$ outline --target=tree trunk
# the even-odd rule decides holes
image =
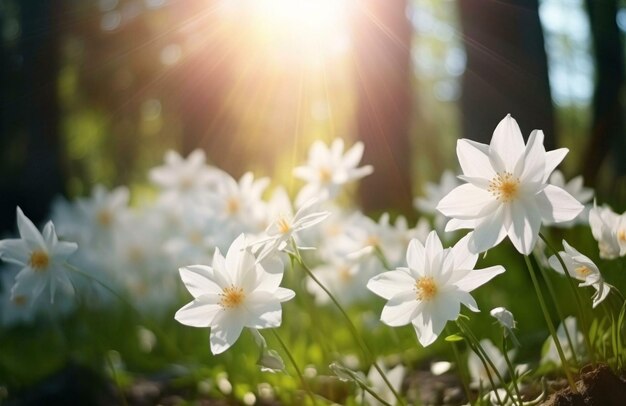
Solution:
[[[609,0],[595,1],[587,0],[586,4],[590,19],[595,54],[596,78],[596,84],[593,100],[593,118],[591,134],[582,167],[582,171],[586,181],[590,184],[594,184],[601,166],[606,157],[612,152],[612,156],[616,175],[626,175],[626,162],[623,155],[626,150],[626,130],[624,124],[624,117],[625,111],[620,96],[624,86],[624,54],[619,31],[616,21],[617,5],[615,0]]]
[[[15,206],[19,205],[36,224],[46,219],[52,199],[63,191],[63,181],[61,169],[59,130],[59,113],[57,95],[59,20],[59,2],[52,2],[36,0],[24,0],[18,2],[20,34],[15,47],[8,48],[8,44],[4,43],[2,53],[2,116],[0,132],[3,159],[0,163],[0,187],[2,191],[0,199],[0,230],[15,229]]]
[[[365,143],[364,163],[374,165],[375,172],[361,181],[360,194],[363,210],[370,213],[388,210],[405,214],[412,213],[412,196],[410,176],[410,144],[409,140],[411,104],[410,55],[410,47],[412,30],[406,14],[407,1],[364,0],[357,3],[354,15],[353,29],[354,37],[357,100],[356,121],[357,136]]]
[[[461,104],[463,136],[484,143],[488,143],[498,122],[509,113],[516,119],[522,130],[522,134],[528,135],[534,129],[542,129],[546,135],[545,143],[547,149],[553,149],[555,145],[554,120],[543,35],[538,12],[538,0],[506,0],[496,1],[474,0],[463,0],[458,2],[464,42],[467,55],[467,67],[463,78]]]

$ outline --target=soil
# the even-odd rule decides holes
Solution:
[[[621,406],[626,405],[626,381],[613,373],[609,367],[604,364],[590,371],[582,374],[576,385],[579,393],[573,393],[570,388],[565,388],[551,395],[543,405],[548,406]]]

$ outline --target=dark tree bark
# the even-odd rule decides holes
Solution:
[[[538,0],[462,0],[458,2],[464,42],[467,55],[467,67],[463,78],[461,104],[463,136],[485,143],[489,142],[497,123],[509,113],[515,118],[526,136],[534,129],[542,129],[546,137],[545,143],[547,149],[553,149],[555,145],[554,122],[546,56],[543,35],[538,13]]]
[[[594,184],[601,166],[607,156],[612,155],[616,175],[620,176],[626,174],[626,161],[623,156],[626,151],[626,130],[624,120],[625,111],[620,95],[624,88],[624,53],[616,20],[617,6],[617,0],[605,0],[595,1],[587,0],[586,5],[590,18],[593,41],[596,71],[596,85],[593,98],[593,119],[590,138],[582,166],[582,171],[585,179],[589,184]]]
[[[410,144],[409,140],[411,103],[410,58],[410,46],[412,29],[406,14],[407,1],[365,0],[356,3],[353,28],[354,38],[357,99],[356,128],[358,136],[365,144],[364,163],[373,164],[375,172],[361,181],[360,195],[363,208],[366,212],[380,212],[386,210],[407,214],[412,213],[412,197],[410,177]]]
[[[52,198],[63,191],[58,123],[59,117],[56,82],[58,73],[58,32],[59,2],[35,0],[24,0],[17,3],[21,34],[14,47],[2,43],[2,73],[1,106],[2,116],[0,132],[2,160],[0,166],[0,230],[11,230],[15,228],[15,206],[19,205],[36,224],[43,221],[47,216]]]

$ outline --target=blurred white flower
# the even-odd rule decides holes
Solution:
[[[596,291],[592,298],[592,305],[594,308],[606,298],[610,290],[610,285],[605,283],[597,266],[586,256],[582,254],[564,240],[562,241],[565,251],[560,251],[559,253],[567,269],[569,275],[581,281],[580,286],[592,286]],[[558,259],[554,254],[549,259],[549,264],[554,270],[564,275],[565,272]]]
[[[490,146],[465,139],[457,140],[457,153],[463,174],[460,178],[468,182],[459,186],[443,198],[436,208],[451,219],[446,227],[447,231],[462,228],[474,229],[468,246],[472,252],[479,253],[497,245],[508,235],[515,248],[524,255],[528,255],[534,247],[542,223],[557,223],[572,220],[583,210],[583,206],[573,197],[563,189],[547,183],[548,177],[569,151],[563,148],[546,153],[543,143],[543,132],[539,130],[532,132],[526,145],[516,121],[509,114],[496,126]]]
[[[622,250],[620,244],[617,234],[616,229],[620,224],[620,216],[616,213],[612,211],[610,207],[606,206],[597,207],[594,203],[594,207],[590,210],[589,217],[589,222],[594,239],[598,242],[599,253],[601,258],[606,259],[614,259],[621,255]],[[622,236],[626,239],[626,233]]]
[[[174,201],[181,199],[193,199],[206,192],[212,188],[224,174],[221,170],[207,165],[204,151],[196,149],[185,159],[176,152],[171,150],[167,151],[165,155],[165,165],[153,168],[149,172],[149,177],[151,181],[162,189],[164,199]]]
[[[434,225],[436,230],[440,233],[444,232],[445,224],[449,219],[436,209],[442,198],[458,186],[459,186],[460,182],[454,173],[449,170],[447,170],[442,173],[439,184],[428,182],[425,186],[425,197],[418,197],[414,199],[414,207],[416,208],[422,213],[434,216]]]
[[[468,357],[468,368],[471,380],[470,386],[475,388],[482,387],[491,387],[491,385],[488,374],[488,372],[496,385],[500,384],[499,379],[491,367],[490,365],[488,370],[475,352],[471,352]],[[480,345],[489,358],[492,362],[500,376],[504,376],[507,371],[507,366],[505,358],[499,348],[494,345],[491,341],[487,339],[480,340]],[[513,357],[514,351],[508,352],[509,358]]]
[[[410,242],[406,256],[408,268],[400,268],[377,275],[369,281],[367,287],[376,294],[388,300],[381,314],[381,321],[390,326],[401,326],[412,323],[421,344],[425,347],[435,341],[449,320],[454,320],[459,316],[461,303],[474,312],[479,312],[476,302],[469,293],[505,270],[502,266],[495,266],[480,270],[473,270],[479,255],[470,253],[468,246],[469,236],[464,237],[454,247],[444,250],[437,234],[433,231],[429,235],[424,246],[416,238]]]
[[[372,366],[369,371],[367,378],[373,391],[389,404],[395,404],[396,399],[395,396],[382,377],[376,368]],[[402,364],[398,364],[394,368],[386,369],[383,363],[379,359],[378,364],[390,383],[397,392],[400,391],[406,370]],[[365,391],[363,395],[365,404],[372,406],[379,406],[384,404]]]
[[[90,243],[101,247],[110,245],[113,231],[120,223],[128,210],[129,192],[126,187],[118,187],[109,191],[102,185],[96,185],[92,190],[92,195],[88,198],[78,199],[77,203],[83,215],[79,221],[85,221],[85,227],[89,228]]]
[[[577,200],[584,205],[584,209],[577,217],[570,221],[558,223],[555,224],[556,227],[569,228],[577,224],[587,224],[589,220],[589,212],[591,208],[590,203],[594,195],[594,190],[590,188],[585,187],[583,183],[584,181],[582,175],[579,175],[566,182],[563,174],[560,170],[556,169],[549,178],[549,183],[566,191]]]
[[[572,316],[569,316],[559,325],[556,332],[557,338],[563,350],[566,359],[571,360],[574,353],[580,357],[584,355],[584,351],[585,349],[583,343],[584,338],[581,332],[578,330],[576,317]],[[544,344],[543,348],[546,349],[540,363],[546,363],[551,362],[560,367],[561,361],[554,340],[549,336]],[[567,338],[566,328],[572,341],[573,349],[572,349]]]
[[[285,211],[278,213],[273,219],[265,231],[266,237],[262,237],[256,244],[261,244],[258,256],[261,260],[276,251],[283,251],[291,240],[301,231],[314,226],[326,219],[331,214],[326,211],[317,211],[317,199],[311,199],[300,207],[294,215],[290,206],[285,207]]]
[[[327,261],[313,268],[312,272],[333,294],[342,305],[347,306],[364,298],[369,294],[366,288],[368,280],[375,275],[377,269],[379,269],[379,264],[377,260],[371,256],[351,257],[337,256],[331,258]],[[306,288],[315,298],[315,302],[320,305],[329,303],[330,299],[327,293],[311,278],[307,278],[306,283]]]
[[[74,290],[65,266],[67,260],[78,248],[77,244],[72,242],[58,241],[53,222],[47,222],[41,234],[18,206],[17,211],[17,223],[20,235],[20,239],[8,239],[0,240],[0,257],[3,261],[20,266],[21,269],[15,278],[15,283],[11,290],[11,300],[18,300],[22,297],[27,298],[31,302],[37,299],[47,286],[49,288],[50,302],[54,302],[55,294],[57,287],[61,288],[65,293],[73,295]]]
[[[217,248],[213,258],[212,266],[196,265],[179,268],[180,274],[187,289],[195,299],[183,307],[175,314],[175,319],[183,324],[196,327],[211,327],[210,343],[212,354],[223,353],[235,343],[244,327],[259,329],[277,327],[281,324],[282,316],[281,303],[294,297],[294,292],[279,286],[283,276],[283,264],[278,260],[269,259],[259,263],[247,247],[244,235],[240,235],[232,244],[224,258]]]
[[[294,171],[294,176],[308,183],[301,189],[296,199],[296,206],[300,205],[312,198],[331,199],[337,196],[344,184],[359,179],[372,173],[374,169],[369,165],[357,167],[361,160],[363,154],[364,146],[362,142],[356,142],[344,155],[344,143],[342,139],[336,138],[329,147],[321,141],[315,141],[310,148],[307,165],[296,167]]]

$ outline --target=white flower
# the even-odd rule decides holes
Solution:
[[[11,291],[11,300],[21,297],[27,297],[31,302],[37,299],[47,286],[49,288],[50,302],[54,301],[57,286],[69,294],[73,294],[74,290],[64,265],[68,257],[77,250],[77,244],[72,242],[59,241],[52,222],[47,222],[41,234],[18,206],[17,211],[17,223],[20,235],[20,239],[6,239],[0,241],[0,257],[3,261],[17,265],[21,267]]]
[[[583,206],[566,191],[546,182],[549,176],[568,151],[564,148],[546,152],[543,145],[543,132],[539,130],[532,132],[526,145],[516,121],[509,114],[496,126],[490,146],[465,139],[457,140],[457,153],[463,174],[460,178],[468,182],[459,186],[443,198],[436,208],[452,219],[446,227],[446,231],[462,228],[474,229],[469,242],[471,252],[482,252],[497,245],[508,235],[512,243],[521,254],[528,255],[534,247],[542,223],[557,223],[572,220],[582,211]]]
[[[344,141],[338,138],[334,140],[329,148],[321,141],[315,141],[310,148],[307,165],[296,167],[294,171],[294,176],[308,183],[300,191],[296,199],[296,205],[300,205],[314,197],[321,199],[331,199],[337,196],[343,185],[351,181],[359,179],[374,172],[371,165],[357,167],[362,158],[364,147],[362,142],[357,142],[344,154]]]
[[[599,207],[595,206],[590,210],[589,217],[589,222],[594,239],[598,242],[599,253],[601,258],[606,259],[614,259],[621,255],[621,248],[616,229],[620,224],[620,216],[612,211],[610,207],[606,206]],[[622,235],[626,241],[626,233]]]
[[[479,311],[476,302],[469,293],[505,270],[502,266],[495,266],[480,270],[473,270],[478,258],[477,254],[472,254],[468,249],[468,235],[460,240],[454,247],[444,250],[437,234],[433,231],[429,235],[424,246],[417,239],[413,239],[409,245],[406,258],[409,268],[400,268],[377,275],[369,281],[367,287],[376,294],[388,300],[381,314],[381,320],[386,324],[392,326],[402,326],[412,322],[421,345],[427,346],[436,340],[448,320],[455,320],[460,312],[460,304],[463,304],[473,311]]]
[[[312,269],[312,271],[315,275],[333,294],[341,304],[347,306],[365,297],[369,293],[365,288],[370,278],[375,275],[379,263],[377,259],[369,255],[357,257],[334,256],[324,263]],[[306,283],[306,288],[315,298],[315,302],[320,305],[329,303],[330,299],[327,293],[311,278],[307,278]]]
[[[376,368],[372,366],[369,371],[367,377],[373,391],[389,404],[394,404],[396,400],[394,393],[390,389]],[[378,364],[389,381],[396,391],[400,392],[405,373],[405,367],[401,364],[396,365],[393,369],[386,370],[383,363],[379,360]],[[371,406],[378,406],[383,404],[367,392],[364,392],[364,403]]]
[[[490,373],[491,377],[496,385],[499,385],[499,379],[494,371],[491,367],[487,370],[482,362],[476,353],[471,352],[468,357],[468,368],[471,379],[470,385],[473,387],[491,387],[491,384],[488,373]],[[507,366],[506,361],[501,351],[488,339],[484,339],[480,341],[480,345],[494,365],[498,373],[502,376],[507,372]],[[509,357],[513,357],[513,351],[508,353]]]
[[[317,199],[311,199],[300,207],[297,212],[293,216],[290,205],[286,207],[285,210],[276,215],[265,231],[267,238],[263,238],[258,242],[263,246],[260,249],[259,258],[262,259],[268,255],[276,251],[283,251],[291,240],[301,231],[316,225],[327,218],[331,214],[326,211],[315,211]]]
[[[563,228],[568,228],[578,224],[584,224],[588,223],[589,211],[592,206],[588,204],[593,199],[594,193],[593,189],[584,187],[582,175],[579,175],[566,182],[563,174],[560,170],[556,169],[549,178],[549,183],[564,190],[585,206],[583,211],[572,221],[559,223],[554,225]]]
[[[150,170],[149,175],[150,180],[162,189],[167,200],[175,200],[179,198],[193,198],[213,187],[219,179],[224,173],[217,169],[209,166],[205,164],[206,159],[204,151],[197,149],[190,153],[187,159],[182,158],[177,152],[170,150],[165,153],[165,165],[154,168]]]
[[[210,340],[211,351],[215,354],[222,353],[233,345],[239,337],[243,327],[259,329],[277,327],[281,324],[282,314],[281,303],[294,297],[295,293],[291,290],[279,287],[283,274],[283,264],[278,260],[270,260],[258,262],[247,247],[244,235],[240,235],[232,244],[224,258],[216,248],[211,266],[196,265],[179,268],[181,277],[187,289],[193,295],[194,300],[179,310],[174,318],[183,324],[196,327],[211,327]]]
[[[605,284],[598,268],[589,258],[582,254],[563,240],[563,244],[565,251],[560,251],[559,254],[564,262],[568,272],[571,276],[581,281],[580,286],[592,286],[596,291],[592,298],[594,308],[606,298],[610,290],[610,285]],[[554,255],[549,258],[549,263],[552,268],[559,273],[564,274],[563,268],[557,257]]]
[[[496,307],[490,311],[490,315],[495,318],[502,327],[510,331],[516,327],[516,322],[513,315],[510,311],[503,307]]]
[[[110,244],[113,231],[120,223],[123,216],[128,212],[129,192],[126,187],[118,187],[109,192],[103,185],[96,185],[93,189],[90,197],[78,200],[78,205],[82,212],[85,225],[90,231],[92,242],[97,245],[102,244]]]
[[[564,352],[565,358],[569,360],[573,358],[573,353],[577,354],[580,357],[583,353],[585,349],[583,344],[584,338],[581,332],[578,330],[576,317],[569,316],[559,325],[556,332],[557,338]],[[544,344],[543,348],[546,349],[540,363],[552,362],[558,366],[562,364],[554,340],[549,336]],[[573,349],[570,347],[566,331],[567,330],[572,341]]]
[[[439,184],[428,182],[425,186],[425,197],[419,197],[414,199],[414,207],[426,214],[433,215],[435,219],[435,227],[438,232],[442,232],[448,219],[437,210],[437,206],[441,199],[458,186],[460,183],[455,174],[447,169],[441,176]]]

